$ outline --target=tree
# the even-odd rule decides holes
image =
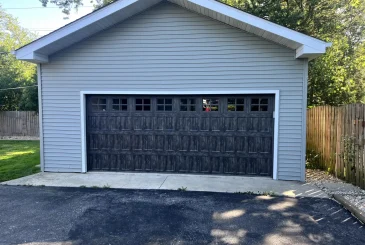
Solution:
[[[357,102],[365,102],[365,49],[364,45],[365,35],[365,0],[250,0],[219,0],[219,1],[265,19],[311,36],[333,43],[333,45],[326,54],[309,63],[308,106],[327,104],[332,105],[338,105]],[[83,0],[39,0],[45,5],[48,1],[56,4],[61,8],[68,10],[73,6],[80,6]],[[116,0],[96,0],[94,5],[97,9]]]
[[[19,61],[11,54],[11,51],[24,45],[30,42],[36,38],[36,36],[20,26],[17,20],[13,17],[5,12],[0,5],[0,110],[20,110],[20,101],[23,99],[32,100],[36,100],[37,98],[33,96],[27,99],[23,93],[28,89],[10,89],[13,88],[31,86],[36,85],[36,70],[35,65],[27,62]],[[26,93],[29,97],[32,94]],[[33,107],[33,109],[37,109],[37,107]]]
[[[365,13],[365,0],[307,0],[220,0],[223,2],[246,11],[252,14],[311,36],[327,41],[332,42],[333,46],[328,50],[326,54],[309,63],[308,106],[324,104],[337,105],[358,102],[364,102],[364,85],[365,81],[364,70],[364,63]]]
[[[38,111],[38,89],[35,85],[34,87],[30,87],[24,90],[22,94],[19,106],[19,109],[22,111]]]
[[[45,8],[49,3],[57,5],[61,10],[62,8],[62,12],[66,14],[69,14],[72,9],[76,9],[77,11],[78,7],[79,7],[83,5],[83,0],[39,0]],[[106,5],[116,1],[117,0],[91,0],[90,3],[94,4],[94,8],[97,9],[98,9]]]

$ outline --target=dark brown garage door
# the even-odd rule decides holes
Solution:
[[[251,175],[271,176],[273,164],[274,96],[270,95],[261,95],[239,96],[232,95],[192,96],[152,96],[95,95],[87,97],[87,134],[88,170],[107,171],[173,172],[180,173]]]

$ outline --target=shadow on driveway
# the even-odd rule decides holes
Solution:
[[[127,190],[68,188],[29,187],[0,186],[0,244],[52,244],[86,244],[90,245],[113,244],[353,244],[365,244],[365,228],[339,205],[331,200],[323,198],[291,198],[219,193],[167,191]]]

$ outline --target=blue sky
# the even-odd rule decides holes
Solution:
[[[66,21],[64,18],[68,15],[63,14],[61,9],[59,9],[54,5],[49,4],[47,8],[43,8],[39,0],[0,0],[0,4],[5,11],[18,19],[21,25],[21,26],[39,34],[41,36],[45,35],[52,31],[57,29],[87,14],[91,12],[94,9],[91,7],[83,7],[79,8],[78,12],[73,10]],[[90,1],[86,1],[85,6],[91,6]]]

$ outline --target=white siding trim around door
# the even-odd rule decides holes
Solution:
[[[278,150],[279,128],[279,122],[280,100],[280,90],[233,90],[211,91],[188,91],[153,91],[149,90],[145,91],[137,90],[134,91],[80,91],[81,132],[82,166],[82,172],[85,173],[87,172],[87,157],[86,134],[86,95],[98,94],[107,95],[120,94],[129,95],[133,95],[137,94],[142,95],[186,95],[205,94],[209,95],[220,94],[271,94],[275,95],[275,101],[274,122],[274,132],[273,167],[273,179],[277,180],[278,166]]]

